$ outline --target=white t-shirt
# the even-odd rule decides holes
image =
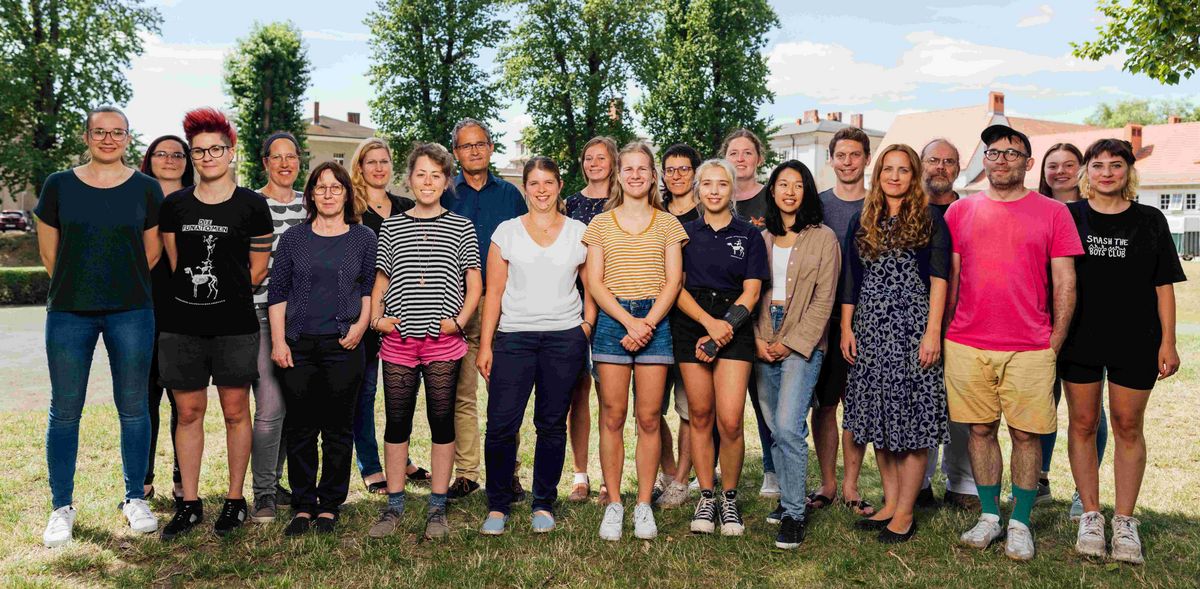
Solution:
[[[771,300],[776,301],[786,300],[787,270],[792,248],[774,245],[772,255],[772,289]]]
[[[582,321],[582,300],[576,286],[580,266],[586,261],[587,250],[581,240],[586,227],[582,222],[567,218],[557,238],[549,247],[543,248],[532,239],[518,217],[502,222],[492,236],[492,241],[498,246],[502,258],[509,263],[507,279],[501,303],[499,330],[506,333],[536,331],[560,331],[579,326]]]

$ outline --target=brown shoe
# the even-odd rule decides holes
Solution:
[[[981,503],[978,497],[974,495],[963,494],[950,491],[946,491],[943,498],[943,503],[952,507],[969,512],[979,512],[981,509]]]
[[[585,502],[590,496],[590,486],[585,483],[580,483],[573,486],[571,493],[568,496],[568,501],[573,502]]]

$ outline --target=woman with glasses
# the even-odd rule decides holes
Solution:
[[[357,206],[362,212],[362,224],[370,229],[378,236],[385,219],[401,214],[414,206],[413,200],[396,195],[387,191],[393,179],[393,165],[391,147],[381,138],[372,137],[365,140],[357,147],[351,161],[350,177]],[[354,421],[354,440],[357,465],[367,493],[387,495],[387,484],[380,459],[375,427],[375,406],[378,384],[380,339],[377,331],[369,330],[364,337],[365,349],[365,368]],[[429,471],[414,466],[409,459],[407,481],[416,484],[428,484],[430,479]]]
[[[153,266],[150,271],[154,302],[156,325],[155,341],[149,377],[150,434],[149,459],[144,488],[147,501],[154,497],[155,459],[160,422],[159,409],[163,397],[167,397],[170,407],[170,422],[169,427],[173,445],[177,424],[177,411],[174,398],[160,383],[157,356],[157,326],[161,324],[161,313],[169,306],[170,263],[160,263]],[[194,185],[194,168],[188,155],[188,146],[183,139],[173,135],[164,135],[151,142],[147,148],[140,169],[143,173],[157,180],[165,196],[184,188]],[[182,497],[182,487],[177,460],[173,460],[173,497],[177,500]]]
[[[113,398],[120,419],[121,459],[125,488],[121,509],[132,530],[139,533],[153,533],[159,525],[144,498],[150,426],[146,396],[155,328],[150,272],[162,252],[158,228],[162,191],[157,181],[123,164],[130,136],[128,118],[116,107],[101,107],[88,112],[83,139],[88,149],[88,163],[47,177],[35,209],[39,255],[50,277],[45,338],[51,389],[46,445],[47,468],[53,508],[42,538],[47,548],[70,543],[77,510],[72,506],[80,424],[92,359],[98,339],[103,336],[113,378]]]
[[[278,506],[291,504],[291,493],[281,485],[286,449],[282,436],[286,411],[284,399],[276,367],[271,358],[271,330],[268,312],[269,274],[255,290],[254,305],[259,327],[259,343],[257,361],[259,377],[252,385],[255,404],[251,461],[252,488],[254,495],[254,506],[250,514],[252,521],[263,524],[274,520]],[[299,142],[291,133],[276,132],[266,138],[261,146],[260,157],[268,178],[267,184],[259,191],[264,197],[270,211],[273,227],[272,252],[276,249],[284,232],[306,219],[304,196],[292,188],[301,167]],[[273,256],[268,263],[268,273],[275,263]]]
[[[176,439],[176,453],[182,476],[184,496],[161,535],[167,541],[194,528],[204,519],[198,486],[204,447],[204,423],[210,382],[217,387],[225,423],[228,466],[228,492],[213,531],[223,537],[240,527],[250,515],[242,490],[251,451],[253,429],[249,409],[249,387],[259,376],[257,363],[260,329],[252,299],[254,287],[265,279],[273,240],[273,226],[268,205],[260,194],[236,185],[231,166],[238,135],[225,116],[216,109],[202,108],[186,113],[183,130],[191,146],[189,153],[197,172],[198,184],[175,193],[163,203],[161,231],[172,270],[171,301],[159,338],[159,361],[162,384],[174,392],[179,415]]]
[[[275,254],[269,293],[272,360],[281,370],[281,381],[288,408],[285,425],[289,477],[293,490],[293,518],[284,531],[285,536],[301,535],[311,526],[321,533],[333,532],[340,508],[348,493],[352,447],[352,427],[364,362],[361,341],[367,330],[376,250],[376,234],[358,223],[359,213],[350,178],[340,165],[326,161],[311,172],[303,196],[307,214],[304,223],[284,232]],[[318,461],[318,436],[322,442]]]

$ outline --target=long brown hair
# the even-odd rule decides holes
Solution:
[[[1043,195],[1048,196],[1053,198],[1053,191],[1049,185],[1045,170],[1047,158],[1053,153],[1057,151],[1066,151],[1074,155],[1080,167],[1079,171],[1082,176],[1084,156],[1077,147],[1070,143],[1056,143],[1049,148],[1045,153],[1041,161],[1039,187],[1038,192]]]
[[[652,148],[646,142],[638,141],[633,141],[620,150],[614,166],[619,171],[622,158],[632,154],[643,154],[649,159],[649,172],[651,176],[647,198],[650,205],[654,208],[660,210],[665,210],[659,184],[659,177]],[[622,205],[624,200],[624,189],[622,185],[609,199],[603,210],[612,210]],[[621,185],[618,177],[617,184]]]
[[[910,146],[903,144],[892,144],[878,154],[872,175],[871,188],[866,198],[860,220],[860,227],[856,234],[856,242],[861,258],[871,260],[876,259],[888,251],[898,249],[916,249],[927,245],[932,233],[932,219],[929,212],[929,199],[923,189],[921,180],[922,174],[920,158]],[[903,152],[909,160],[912,171],[912,177],[909,188],[903,197],[896,226],[885,231],[883,225],[888,216],[887,198],[882,190],[881,179],[884,158],[890,153],[896,151]]]

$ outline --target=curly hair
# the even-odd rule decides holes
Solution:
[[[860,218],[860,226],[855,236],[860,257],[869,260],[877,259],[887,251],[905,249],[917,249],[927,245],[932,235],[932,218],[930,214],[928,197],[921,185],[921,162],[915,151],[910,146],[903,144],[892,144],[878,154],[872,175],[871,188],[866,198]],[[883,192],[881,178],[886,156],[893,152],[901,152],[908,158],[912,173],[908,191],[903,195],[896,226],[889,228],[883,226],[889,217],[887,199]]]

